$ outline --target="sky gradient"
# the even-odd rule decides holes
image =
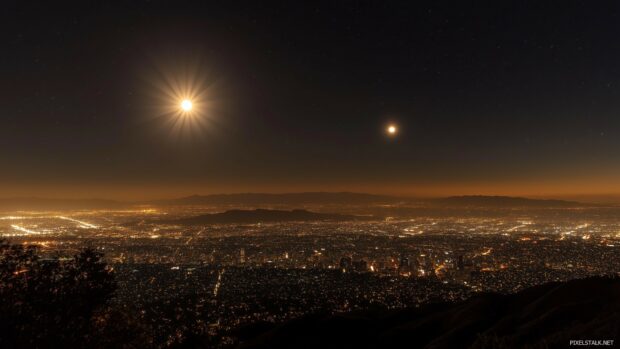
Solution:
[[[620,24],[617,2],[565,1],[561,5],[538,1],[490,2],[475,5],[446,2],[295,2],[208,4],[196,1],[131,2],[102,3],[99,8],[80,4],[8,5],[1,18],[3,53],[0,57],[3,97],[0,106],[0,196],[102,197],[124,199],[170,197],[199,193],[322,191],[354,191],[415,196],[486,194],[537,196],[620,195],[620,118]],[[176,112],[182,94],[195,94],[195,115],[186,120]],[[399,126],[397,137],[386,137],[385,129],[389,122]]]

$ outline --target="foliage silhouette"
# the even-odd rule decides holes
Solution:
[[[111,311],[108,304],[116,287],[112,270],[104,263],[102,254],[90,248],[85,249],[69,259],[53,258],[46,259],[39,257],[37,247],[10,244],[5,241],[0,241],[0,321],[0,347],[26,347],[30,348],[73,347],[117,347],[121,342],[124,347],[133,347],[136,341],[139,326],[133,325],[126,315]],[[118,326],[124,327],[123,335],[112,338],[110,334],[114,333],[119,334]]]

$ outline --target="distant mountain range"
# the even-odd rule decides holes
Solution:
[[[414,204],[438,207],[548,207],[580,207],[592,205],[572,201],[558,200],[534,199],[504,196],[457,196],[435,199],[417,199],[392,196],[345,192],[308,192],[304,193],[271,194],[267,193],[224,194],[210,195],[196,195],[177,199],[156,201],[155,204],[170,205],[248,205],[271,204],[294,205],[311,204]]]
[[[530,288],[513,295],[482,294],[460,303],[440,303],[398,311],[371,311],[329,316],[311,316],[291,321],[256,334],[256,330],[248,329],[242,348],[262,349],[295,348],[457,348],[549,348],[569,347],[569,340],[592,339],[609,339],[617,341],[620,337],[620,278],[595,277],[561,283],[552,283]]]
[[[195,195],[176,199],[155,201],[154,204],[173,205],[247,205],[270,204],[298,205],[307,204],[369,204],[396,203],[410,200],[391,196],[378,195],[361,193],[341,192],[305,192],[301,193],[286,193],[282,194],[262,193],[217,194],[211,195]]]
[[[499,196],[455,196],[451,197],[436,199],[429,201],[437,206],[454,207],[474,207],[497,208],[519,207],[528,208],[565,208],[574,207],[595,206],[592,204],[587,204],[578,202],[561,200],[533,199],[519,197]]]
[[[167,206],[202,206],[200,205],[239,207],[247,206],[278,205],[291,207],[309,205],[364,205],[368,206],[395,205],[437,208],[554,208],[589,207],[597,205],[561,200],[545,200],[503,196],[457,196],[434,199],[417,199],[392,196],[345,192],[307,192],[279,194],[259,193],[196,195],[174,199],[145,202],[128,202],[100,199],[57,199],[35,198],[10,198],[0,199],[0,209],[7,210],[35,210],[58,209],[111,209],[142,205]]]
[[[185,225],[231,224],[235,223],[246,224],[263,223],[313,221],[342,221],[369,220],[373,217],[312,212],[305,210],[293,210],[289,211],[283,210],[275,210],[257,209],[255,210],[231,210],[221,213],[199,215],[192,217],[172,220],[158,221],[158,223]]]

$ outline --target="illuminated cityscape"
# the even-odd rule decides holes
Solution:
[[[63,212],[20,212],[0,217],[0,234],[13,242],[38,246],[43,255],[72,255],[85,246],[95,246],[105,254],[106,261],[113,267],[119,286],[114,303],[140,315],[143,320],[155,326],[175,326],[175,316],[189,317],[223,344],[235,344],[238,340],[231,334],[238,327],[259,322],[279,323],[313,313],[339,313],[372,308],[397,309],[417,306],[438,301],[460,301],[482,292],[514,293],[535,285],[600,275],[616,274],[620,268],[620,220],[616,217],[620,209],[611,207],[488,210],[483,216],[464,209],[446,217],[420,216],[383,217],[367,221],[329,221],[198,225],[186,226],[163,223],[175,218],[215,211],[213,207],[149,207],[122,210],[87,210]],[[372,210],[372,207],[344,207],[347,212]],[[325,210],[323,206],[314,206],[313,210]]]

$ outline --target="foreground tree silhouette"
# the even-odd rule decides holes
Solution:
[[[116,287],[112,272],[102,260],[102,254],[92,249],[86,249],[69,259],[52,258],[44,260],[38,256],[36,247],[9,244],[5,241],[0,241],[0,347],[98,347],[115,346],[113,338],[106,338],[109,332],[116,333],[115,327],[122,326],[117,322],[108,320],[119,318],[106,307]],[[124,343],[130,344],[132,340],[128,338],[121,338]]]

